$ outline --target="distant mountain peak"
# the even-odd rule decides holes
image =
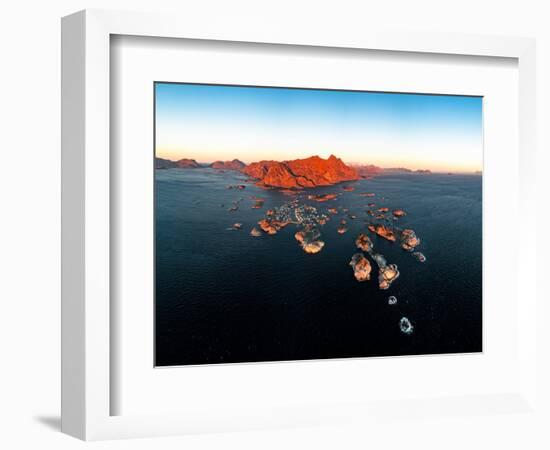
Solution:
[[[199,163],[196,160],[192,159],[184,158],[177,161],[176,162],[177,167],[182,168],[199,168],[201,167]]]
[[[233,170],[240,170],[247,166],[247,165],[238,159],[234,159],[231,161],[216,161],[209,165],[209,167],[216,169]]]

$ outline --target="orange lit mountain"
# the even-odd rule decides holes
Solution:
[[[231,161],[216,161],[211,164],[210,163],[210,167],[215,169],[234,170],[240,170],[242,169],[247,165],[241,161],[237,159],[235,159]]]
[[[348,166],[340,159],[332,155],[327,160],[323,159],[318,156],[314,156],[304,159],[300,159],[280,162],[276,161],[263,161],[252,163],[244,168],[242,172],[250,176],[259,180],[257,184],[261,186],[266,186],[286,188],[305,188],[319,186],[327,186],[346,181],[359,180],[359,173],[353,168]]]
[[[182,168],[198,168],[202,167],[197,163],[197,161],[193,159],[188,159],[184,158],[177,161],[176,162],[177,167]]]

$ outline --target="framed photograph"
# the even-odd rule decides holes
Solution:
[[[155,366],[180,365],[482,352],[482,169],[483,165],[482,96],[470,96],[156,82],[155,93]]]
[[[209,28],[188,19],[147,14],[85,11],[63,18],[63,207],[62,428],[65,433],[88,440],[373,420],[399,402],[401,417],[421,411],[467,415],[506,411],[532,412],[536,395],[536,297],[533,276],[534,242],[511,246],[508,224],[519,216],[528,223],[535,211],[530,176],[533,170],[535,109],[534,42],[530,39],[463,35],[368,32],[307,33],[291,29],[282,32],[269,24],[249,24],[237,30],[227,24]]]

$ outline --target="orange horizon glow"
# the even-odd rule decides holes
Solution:
[[[283,161],[297,159],[302,159],[317,155],[326,160],[332,154],[341,159],[348,165],[372,165],[380,167],[384,169],[395,168],[404,168],[412,170],[429,170],[433,172],[473,173],[478,172],[482,172],[482,164],[467,164],[469,163],[449,165],[446,161],[431,161],[416,159],[372,157],[367,156],[363,159],[348,160],[337,152],[297,152],[293,155],[289,155],[285,152],[278,151],[258,153],[257,157],[251,157],[249,152],[236,152],[228,151],[224,152],[216,151],[200,151],[168,149],[170,150],[158,149],[155,153],[155,157],[176,161],[183,159],[193,159],[202,164],[209,164],[215,161],[229,161],[237,159],[247,164],[264,160],[268,160]]]

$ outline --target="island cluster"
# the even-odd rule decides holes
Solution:
[[[355,191],[354,181],[375,175],[376,171],[369,167],[368,173],[364,170],[345,165],[340,159],[332,156],[326,160],[315,156],[307,159],[281,162],[273,161],[261,161],[247,166],[237,160],[223,162],[217,161],[209,166],[218,171],[237,170],[248,176],[247,182],[253,182],[262,189],[274,189],[293,198],[278,206],[267,210],[265,214],[249,232],[252,237],[259,238],[263,235],[275,235],[284,228],[292,224],[298,229],[293,235],[301,249],[308,254],[319,254],[326,246],[322,238],[321,228],[331,220],[340,220],[336,229],[338,234],[342,235],[348,232],[348,221],[358,219],[358,212],[352,212],[346,207],[323,205]],[[366,282],[371,281],[374,263],[378,269],[376,279],[379,290],[388,290],[400,275],[397,264],[389,263],[384,255],[375,251],[374,243],[368,233],[398,245],[420,262],[426,262],[426,256],[416,249],[422,242],[413,229],[396,227],[396,221],[408,215],[404,209],[390,209],[384,205],[377,208],[376,197],[381,201],[387,200],[373,192],[360,192],[352,195],[368,198],[369,202],[365,206],[365,230],[356,236],[355,245],[358,251],[351,255],[349,264],[356,282]],[[340,191],[323,194],[307,194],[307,189],[319,186],[331,186],[343,183]],[[402,317],[399,323],[400,331],[407,335],[413,332],[414,326],[408,318]],[[266,200],[262,197],[250,196],[252,209],[262,210]],[[178,168],[197,168],[197,163],[193,160],[182,160],[177,163]],[[227,208],[229,212],[237,211],[244,199],[241,195]],[[246,188],[246,184],[227,185],[227,189],[241,191]],[[242,224],[237,222],[232,224],[228,229],[238,231],[242,230]],[[394,295],[388,297],[388,305],[394,305],[398,302]],[[306,203],[305,200],[321,204],[319,208]],[[162,160],[163,168],[167,164]]]

